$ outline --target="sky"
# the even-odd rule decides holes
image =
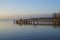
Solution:
[[[60,12],[60,0],[0,0],[0,19],[11,19],[24,18],[29,18],[36,17],[40,17],[45,16],[43,17],[47,16],[51,16],[53,13],[57,13]]]

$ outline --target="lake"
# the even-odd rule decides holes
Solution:
[[[12,21],[0,21],[0,40],[60,40],[60,26],[52,25],[20,25],[16,24]]]

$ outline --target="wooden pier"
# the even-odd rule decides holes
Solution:
[[[19,24],[34,24],[45,25],[55,25],[60,24],[60,20],[52,19],[20,19],[22,20],[17,20],[16,23]]]
[[[26,19],[22,19],[22,18],[16,21],[17,24],[28,24],[35,25],[33,24],[40,25],[60,25],[60,15],[58,14],[53,14],[53,17],[40,18],[34,18]]]

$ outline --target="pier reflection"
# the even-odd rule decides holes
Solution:
[[[21,26],[21,27],[24,26],[33,26],[33,28],[37,28],[37,26],[38,26],[42,27],[40,26],[50,27],[50,26],[54,28],[59,28],[60,30],[60,25],[48,25],[50,24],[47,25],[43,24],[45,25],[35,24],[31,25],[31,24],[26,25],[22,24],[15,24]]]

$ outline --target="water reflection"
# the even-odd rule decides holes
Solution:
[[[60,39],[60,26],[56,25],[19,25],[12,22],[14,21],[0,21],[0,40],[45,40],[45,39],[47,40],[54,39],[52,40],[56,39],[54,40]]]
[[[28,26],[33,26],[35,28],[38,26],[46,26],[44,27],[49,26],[47,27],[52,26],[54,28],[60,28],[60,25],[41,25],[35,24],[37,25],[30,25]],[[24,24],[19,24],[13,23],[16,25],[18,25],[22,27],[23,25]]]

